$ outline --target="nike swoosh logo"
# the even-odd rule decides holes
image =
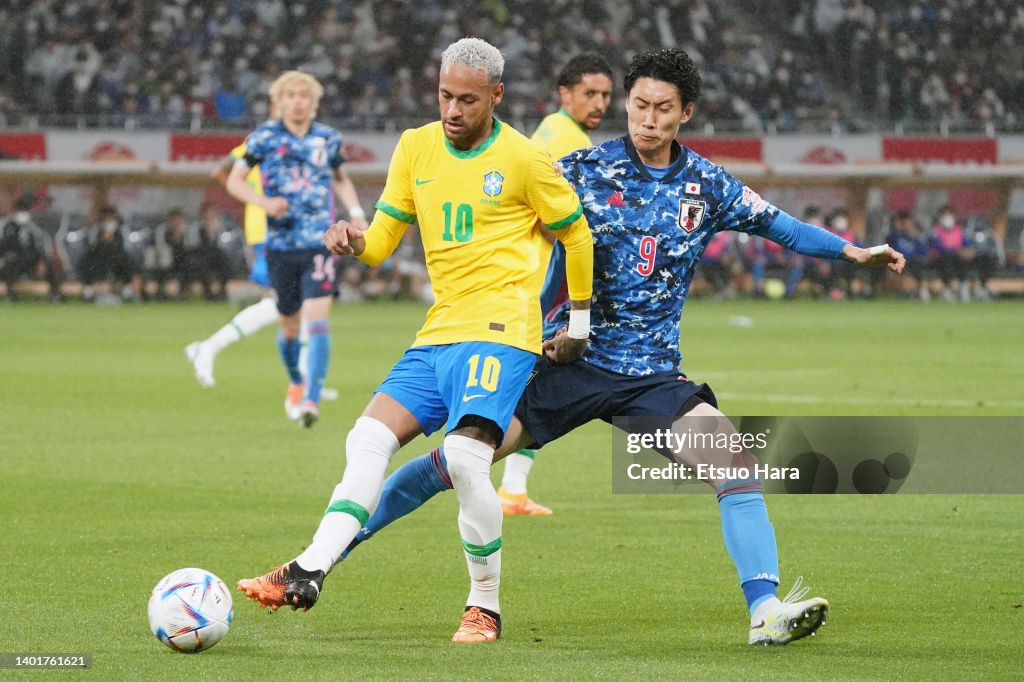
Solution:
[[[420,180],[419,178],[416,178],[415,181],[416,186],[427,184],[437,179]]]
[[[486,397],[486,394],[480,394],[469,396],[464,394],[463,398],[463,402],[468,402],[472,400],[477,398]]]

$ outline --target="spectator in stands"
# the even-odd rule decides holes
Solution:
[[[989,281],[999,267],[1006,264],[1006,258],[1001,242],[989,225],[987,220],[979,217],[971,221],[966,233],[966,238],[970,245],[971,258],[969,263],[968,276],[973,286],[973,295],[976,300],[987,301],[993,298],[988,286]]]
[[[217,115],[221,120],[232,122],[241,120],[247,109],[247,100],[238,88],[237,78],[232,73],[225,78],[221,87],[214,95],[214,107]]]
[[[733,285],[734,269],[737,265],[735,251],[733,244],[733,233],[729,231],[721,231],[714,236],[708,244],[701,257],[701,263],[696,272],[707,282],[716,298],[731,299],[735,297],[735,289]]]
[[[842,261],[834,261],[830,270],[830,275],[825,284],[829,297],[836,300],[858,296],[866,295],[867,291],[866,283],[853,264]],[[856,246],[861,247],[860,242],[853,230],[849,220],[849,213],[845,207],[841,206],[834,209],[825,217],[824,226],[827,230]]]
[[[158,300],[167,300],[166,283],[173,280],[176,284],[176,299],[181,300],[184,296],[186,289],[186,268],[188,264],[186,241],[187,224],[181,210],[175,209],[168,213],[167,220],[156,227],[153,242],[145,254],[145,269],[147,281],[155,283],[155,295]]]
[[[30,203],[23,199],[16,202],[13,214],[0,220],[0,279],[5,283],[7,300],[12,301],[18,299],[14,284],[22,277],[35,275],[45,279],[49,286],[49,296],[52,301],[62,301],[52,238],[34,222],[30,209]]]
[[[757,297],[777,298],[778,281],[782,280],[781,294],[788,298],[793,298],[796,294],[797,288],[803,276],[804,265],[802,257],[786,250],[783,246],[773,241],[756,236],[749,239],[746,252],[748,265],[753,281],[753,295]]]
[[[199,281],[202,287],[203,295],[206,300],[222,300],[226,298],[227,283],[231,276],[231,267],[227,256],[220,247],[220,239],[226,228],[223,216],[217,207],[209,203],[203,203],[200,212],[200,218],[197,228],[194,232],[189,252],[188,283]]]
[[[91,62],[89,54],[84,49],[80,49],[75,55],[72,68],[59,81],[56,88],[56,109],[59,114],[96,115],[99,111],[99,93],[95,67]]]
[[[930,249],[928,240],[909,211],[903,210],[894,214],[891,230],[885,240],[892,247],[905,255],[907,263],[901,283],[904,297],[912,297],[916,294],[924,302],[930,302],[928,259]]]
[[[942,284],[940,294],[945,301],[955,301],[958,293],[961,301],[966,302],[970,301],[970,292],[967,280],[967,265],[972,255],[970,251],[971,244],[963,228],[958,222],[952,207],[947,204],[939,209],[930,237],[931,252],[931,262]]]
[[[88,228],[89,247],[83,259],[81,277],[83,285],[83,298],[87,301],[110,303],[120,302],[122,297],[131,297],[132,291],[130,284],[134,276],[125,250],[121,217],[112,205],[101,208],[98,219]],[[100,292],[97,298],[97,288]]]

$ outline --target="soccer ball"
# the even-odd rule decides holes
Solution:
[[[225,584],[215,575],[199,568],[183,568],[170,573],[157,583],[153,589],[148,604],[148,617],[151,630],[161,642],[175,651],[191,653],[203,651],[213,646],[225,636],[232,622],[233,608],[231,595]]]

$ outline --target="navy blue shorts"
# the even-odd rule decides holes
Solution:
[[[332,255],[324,246],[316,249],[309,249],[290,251],[267,250],[267,259],[270,282],[277,295],[277,309],[281,315],[293,315],[299,311],[304,300],[328,296],[334,296],[337,291],[337,269],[338,257]]]
[[[717,407],[717,401],[711,388],[705,384],[695,384],[678,372],[664,372],[643,376],[628,376],[602,369],[581,360],[567,364],[557,364],[542,356],[536,363],[534,372],[515,409],[515,415],[535,440],[533,447],[540,447],[595,419],[611,422],[613,417],[665,417],[667,429],[678,415],[688,411],[701,402]]]

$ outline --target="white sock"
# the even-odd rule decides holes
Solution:
[[[300,319],[300,351],[298,363],[298,368],[305,381],[308,376],[308,359],[309,335],[306,318]]]
[[[378,503],[387,468],[391,458],[400,446],[396,436],[380,421],[367,417],[360,417],[348,435],[346,442],[346,465],[342,480],[336,487],[331,497],[329,508],[340,505],[343,509],[329,512],[324,515],[310,545],[296,559],[302,569],[328,571],[363,526],[367,518],[357,518],[356,514],[372,514]]]
[[[249,306],[241,311],[227,324],[222,327],[204,342],[211,352],[215,355],[228,346],[244,338],[279,320],[275,301],[271,298],[263,298],[258,302]]]
[[[494,449],[482,442],[464,436],[450,435],[444,439],[444,450],[449,472],[460,506],[458,521],[471,581],[471,587],[466,606],[477,606],[499,613],[500,549],[502,522],[503,517],[500,502],[489,476]]]
[[[527,493],[527,479],[534,461],[532,457],[517,452],[509,455],[505,460],[505,468],[501,486],[505,493],[518,495]]]

